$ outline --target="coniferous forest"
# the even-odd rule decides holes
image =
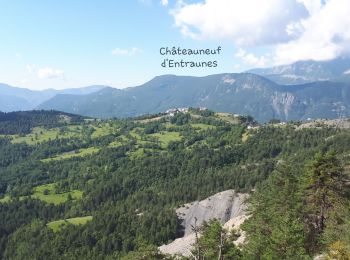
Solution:
[[[300,122],[281,123],[274,121],[259,125],[254,118],[191,108],[187,111],[165,114],[148,115],[136,118],[100,120],[54,111],[40,111],[0,113],[0,259],[173,259],[173,256],[162,254],[157,247],[182,236],[183,229],[174,209],[185,203],[206,198],[218,192],[230,189],[251,194],[249,201],[249,218],[241,225],[246,237],[243,245],[239,247],[232,244],[237,234],[223,228],[219,221],[213,220],[204,223],[198,231],[201,235],[193,247],[193,259],[310,259],[321,254],[330,259],[350,259],[350,130],[341,126],[316,123],[307,125]]]

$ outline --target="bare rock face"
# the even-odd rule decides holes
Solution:
[[[216,194],[206,199],[186,204],[176,210],[179,219],[182,220],[182,224],[184,228],[184,237],[177,239],[170,244],[159,247],[161,252],[173,255],[178,254],[186,256],[192,255],[190,251],[195,239],[192,227],[195,223],[195,217],[197,220],[197,225],[200,226],[204,221],[208,221],[211,219],[217,219],[228,229],[234,228],[238,229],[241,223],[247,218],[246,213],[247,206],[246,201],[249,195],[241,193],[237,193],[233,190],[228,190]],[[244,236],[241,236],[236,242],[235,244],[241,244],[244,240]]]
[[[293,94],[286,92],[287,93],[275,92],[273,96],[271,97],[272,101],[272,106],[274,110],[279,116],[283,118],[288,119],[289,113],[293,104],[295,100],[295,96]]]
[[[184,205],[176,210],[178,217],[182,220],[182,224],[185,230],[184,236],[188,235],[192,233],[192,227],[195,223],[195,218],[197,218],[197,225],[201,225],[205,221],[216,218],[223,224],[233,218],[238,216],[245,215],[246,206],[245,201],[247,198],[247,194],[237,193],[233,190],[228,190],[216,194],[206,199],[201,201],[197,201],[190,203]]]
[[[195,242],[195,234],[193,233],[191,234],[181,238],[176,239],[172,242],[169,244],[160,246],[159,249],[162,253],[166,254],[175,255],[185,256],[187,257],[191,256],[191,252],[192,246]]]

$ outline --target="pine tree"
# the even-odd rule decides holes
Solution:
[[[203,223],[200,229],[200,237],[195,241],[194,249],[192,253],[195,259],[201,260],[208,259],[215,259],[219,260],[228,259],[241,259],[241,253],[239,249],[234,245],[233,241],[235,240],[236,236],[234,232],[230,232],[224,228],[218,220],[213,219]]]
[[[244,248],[244,256],[248,259],[308,259],[304,247],[304,241],[305,239],[302,220],[299,215],[301,199],[298,190],[298,180],[296,177],[298,173],[297,169],[293,169],[290,165],[280,164],[265,183],[263,183],[253,195],[251,201],[251,217],[243,224],[243,228],[247,233],[247,244]]]
[[[343,211],[345,203],[345,187],[348,181],[348,179],[341,165],[334,152],[329,152],[325,153],[317,153],[313,161],[310,162],[307,167],[306,172],[304,196],[304,214],[308,235],[308,247],[311,253],[320,249],[322,236],[328,224],[333,220],[340,217]]]

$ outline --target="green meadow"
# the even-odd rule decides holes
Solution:
[[[10,201],[11,199],[12,198],[8,195],[5,195],[1,200],[0,198],[0,203],[5,203]]]
[[[199,123],[197,124],[191,124],[191,128],[192,127],[198,130],[204,130],[213,129],[216,127],[212,125],[203,124]]]
[[[79,190],[73,190],[65,192],[56,193],[56,189],[55,187],[56,183],[49,183],[51,184],[46,184],[35,187],[32,194],[28,196],[23,196],[19,197],[20,200],[24,200],[24,199],[29,197],[43,201],[50,204],[51,203],[57,205],[64,203],[69,200],[69,196],[73,200],[78,200],[82,198],[83,192]],[[12,201],[10,195],[5,195],[1,200],[0,198],[0,203],[4,203]]]
[[[109,125],[108,123],[103,123],[105,124],[98,124],[97,126],[93,126],[94,130],[95,131],[91,134],[91,138],[97,138],[111,134],[115,131],[117,130],[117,129],[110,126]]]
[[[60,193],[56,193],[55,188],[56,183],[51,183],[49,184],[41,185],[34,188],[31,197],[34,198],[41,200],[48,203],[52,203],[56,205],[58,205],[67,201],[68,201],[69,195],[70,195],[73,200],[77,200],[82,198],[83,192],[79,190],[74,190],[66,192]],[[25,196],[21,198],[25,198],[27,196]]]
[[[162,148],[167,148],[168,144],[172,141],[179,141],[181,140],[181,136],[179,132],[167,132],[163,131],[159,133],[151,134],[150,136],[156,137],[159,141],[161,145]]]
[[[77,126],[69,126],[66,130],[60,131],[60,129],[58,128],[47,129],[40,127],[36,127],[32,129],[31,133],[24,136],[16,135],[9,135],[13,144],[20,143],[25,143],[29,145],[35,145],[39,143],[44,142],[58,138],[61,139],[81,136],[81,132],[79,131]]]
[[[41,160],[41,161],[46,163],[52,161],[56,161],[73,158],[78,157],[84,157],[96,153],[101,149],[93,147],[88,147],[90,148],[85,148],[74,151],[63,153],[59,155]]]
[[[83,225],[92,220],[94,218],[91,216],[86,216],[84,217],[78,217],[66,219],[54,221],[47,223],[47,226],[53,230],[55,232],[56,232],[60,231],[63,227],[69,224],[78,225]]]

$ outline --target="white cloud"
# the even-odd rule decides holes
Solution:
[[[119,56],[132,56],[137,54],[142,53],[142,50],[138,48],[134,47],[125,49],[121,48],[116,48],[112,50],[112,55]]]
[[[245,64],[256,67],[266,67],[267,65],[267,60],[265,56],[256,57],[253,53],[248,53],[244,50],[243,49],[239,49],[236,53],[235,56],[236,58],[240,58],[244,64]]]
[[[263,0],[203,0],[198,3],[186,4],[183,0],[179,0],[177,7],[171,13],[175,19],[175,23],[183,35],[199,40],[229,40],[239,47],[247,47],[268,46],[273,49],[273,63],[278,64],[285,64],[300,60],[326,60],[350,54],[350,20],[349,16],[350,0]],[[247,63],[264,63],[263,59],[246,53],[241,58]]]
[[[305,6],[311,16],[312,15],[316,13],[319,12],[322,7],[322,0],[297,0],[297,2],[301,3]]]
[[[350,4],[350,0],[328,0],[324,6],[315,8],[311,16],[307,19],[301,21],[303,32],[300,37],[287,43],[277,45],[274,59],[276,64],[285,64],[300,60],[306,60],[310,59],[317,60],[327,60],[350,54],[350,20],[349,16]]]
[[[46,79],[63,78],[64,76],[64,71],[58,69],[48,68],[50,67],[46,67],[37,70],[37,75],[39,79]]]
[[[350,69],[349,69],[345,71],[342,73],[345,75],[350,74]]]
[[[167,6],[168,4],[168,0],[161,0],[160,2],[163,6]]]
[[[295,23],[301,19],[308,16],[308,12],[304,5],[294,0],[263,0],[247,0],[243,1],[239,0],[205,0],[205,2],[193,4],[186,4],[183,2],[172,13],[175,19],[176,25],[181,29],[182,33],[188,36],[199,39],[230,39],[239,46],[263,44],[271,44],[288,41],[295,36],[287,33],[286,28],[289,24]]]

